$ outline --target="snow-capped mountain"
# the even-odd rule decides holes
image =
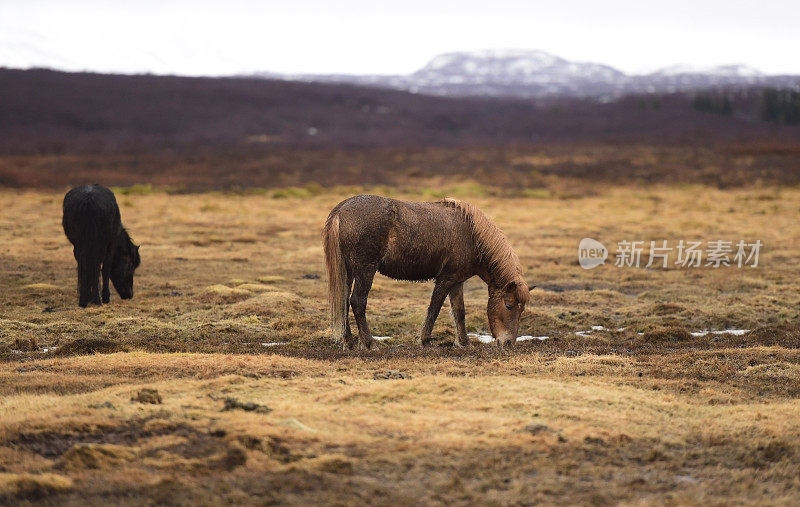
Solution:
[[[726,65],[707,67],[703,67],[681,64],[662,68],[651,74],[656,75],[664,76],[671,75],[707,75],[725,77],[759,77],[764,75],[761,71],[752,67],[744,65]]]
[[[574,63],[542,51],[511,51],[492,50],[470,53],[451,53],[438,56],[422,69],[414,73],[414,77],[418,82],[431,84],[450,83],[461,84],[470,82],[478,84],[489,83],[520,83],[533,84],[559,82],[564,83],[581,80],[611,83],[623,76],[621,72],[608,66],[591,63]]]
[[[385,87],[436,95],[469,96],[510,96],[527,97],[572,96],[616,97],[629,93],[656,93],[686,91],[718,87],[732,87],[754,85],[799,87],[800,76],[768,76],[753,68],[743,65],[726,65],[702,68],[683,65],[670,66],[647,74],[628,75],[608,65],[586,62],[572,62],[544,51],[530,50],[484,50],[486,51],[446,53],[435,57],[423,68],[409,75],[290,75],[283,78],[308,81],[332,82]]]
[[[489,50],[469,53],[449,53],[435,57],[431,62],[410,77],[419,91],[450,94],[475,94],[476,90],[483,94],[497,95],[512,94],[552,94],[579,93],[584,90],[590,93],[614,87],[625,75],[614,68],[600,64],[571,62],[543,51],[501,50]]]

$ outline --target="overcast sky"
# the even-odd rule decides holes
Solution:
[[[439,52],[486,49],[542,49],[571,60],[605,63],[631,74],[680,63],[702,66],[737,63],[747,64],[768,73],[800,73],[800,0],[674,0],[658,2],[639,0],[526,1],[496,0],[439,2],[434,0],[406,0],[386,2],[379,0],[192,1],[148,0],[0,0],[0,66],[23,68],[34,66],[109,72],[203,75],[225,75],[251,72],[389,74],[414,72]]]

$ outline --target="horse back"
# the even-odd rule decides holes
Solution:
[[[114,194],[108,188],[98,185],[84,185],[73,188],[66,194],[63,204],[63,215],[62,224],[65,233],[72,244],[78,249],[105,250],[113,240],[115,231],[121,226],[120,212]]]
[[[475,263],[475,249],[469,226],[455,210],[437,203],[409,202],[375,196],[356,196],[340,203],[332,212],[338,214],[340,221],[340,244],[351,270],[366,264],[374,266],[383,274],[392,278],[407,280],[426,280],[438,278],[443,272],[470,271]]]

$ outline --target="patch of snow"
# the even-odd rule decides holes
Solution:
[[[736,336],[741,336],[750,331],[746,329],[727,329],[725,330],[710,330],[703,330],[689,333],[695,337],[701,337],[705,336],[709,334],[715,334],[719,335],[724,334],[728,334]]]
[[[525,341],[536,340],[543,341],[549,339],[549,337],[547,336],[538,336],[522,335],[524,336],[518,336],[517,341]]]
[[[727,329],[729,330],[718,331],[714,331],[715,334],[729,334],[737,336],[741,336],[745,334],[751,330],[743,329]]]
[[[491,343],[496,340],[490,335],[484,335],[477,333],[468,333],[469,337],[477,339],[480,343]],[[526,341],[537,340],[542,341],[551,338],[547,336],[539,336],[523,335],[518,337],[516,341]]]
[[[382,341],[387,340],[393,338],[390,336],[373,336],[373,339],[378,341]]]
[[[269,347],[281,345],[285,344],[287,342],[262,342],[261,345],[267,347]]]
[[[593,325],[590,329],[581,331],[576,331],[575,334],[582,337],[588,336],[593,331],[609,331],[609,329],[604,326],[600,325]],[[620,328],[616,330],[621,332],[625,328]]]
[[[468,336],[475,338],[482,343],[491,343],[496,340],[490,335],[483,335],[475,333],[468,333]]]

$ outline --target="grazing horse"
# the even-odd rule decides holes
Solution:
[[[139,247],[134,245],[121,222],[120,212],[113,192],[105,187],[96,184],[75,187],[68,192],[64,198],[62,223],[65,234],[73,246],[73,253],[78,265],[79,306],[85,307],[89,304],[102,304],[98,288],[99,277],[102,272],[102,303],[108,303],[110,298],[109,285],[109,278],[122,299],[129,299],[133,297],[133,275],[140,262]]]
[[[349,307],[352,307],[362,345],[370,349],[373,340],[366,318],[367,298],[376,272],[395,279],[414,281],[436,280],[426,318],[419,337],[420,344],[427,344],[445,298],[449,296],[457,334],[456,345],[468,346],[465,324],[463,282],[476,275],[483,279],[489,290],[487,312],[490,330],[501,346],[516,340],[520,315],[529,299],[529,288],[522,276],[519,260],[502,231],[478,208],[465,202],[449,199],[436,202],[408,202],[371,195],[358,195],[341,202],[330,213],[324,227],[323,235],[333,336],[346,347],[353,349],[357,344],[349,326]]]

